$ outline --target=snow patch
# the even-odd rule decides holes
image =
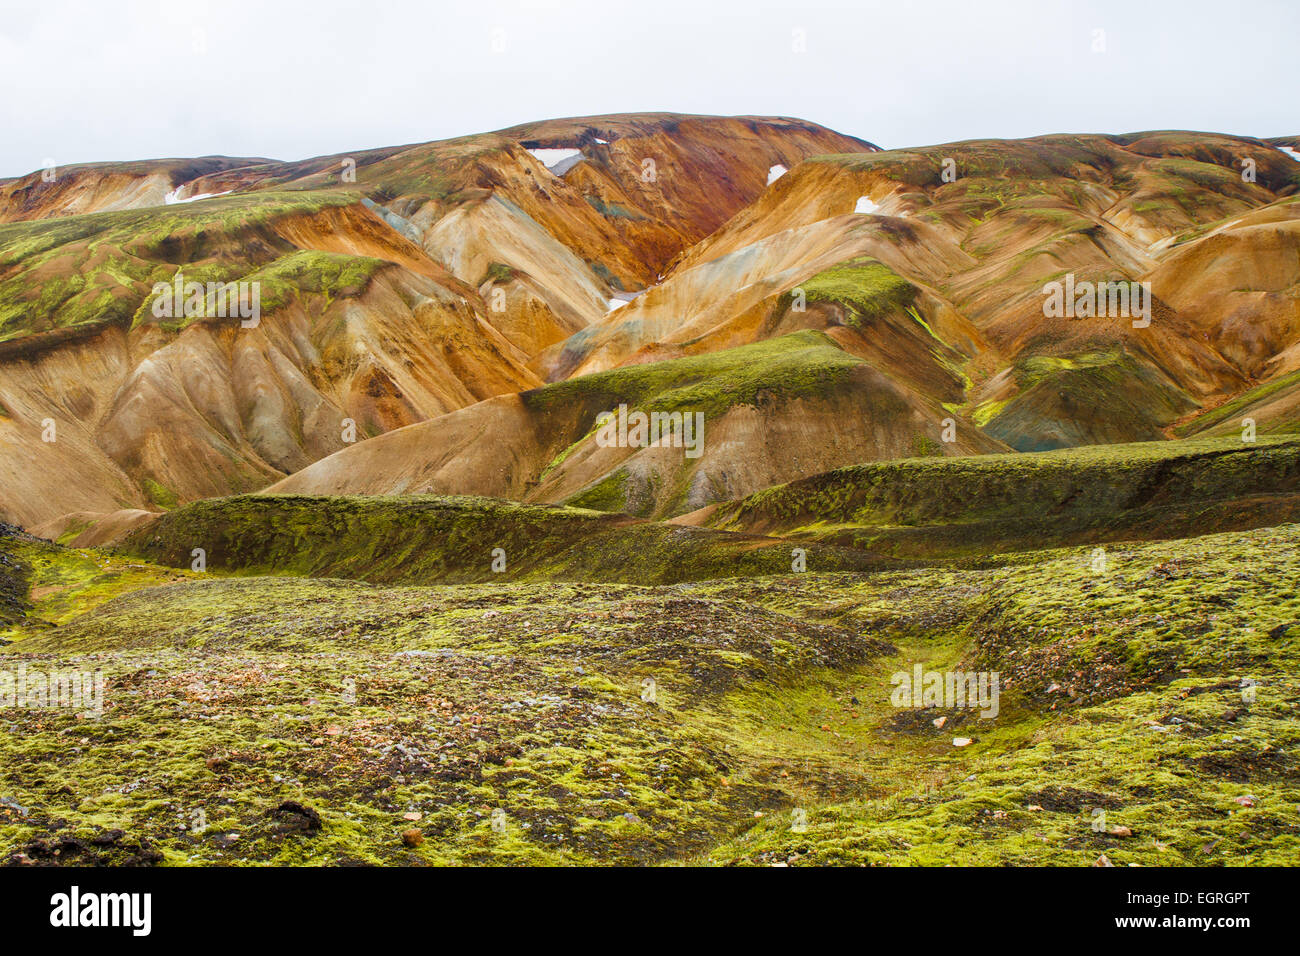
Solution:
[[[188,203],[227,194],[233,190],[228,190],[216,193],[202,193],[186,198],[179,198],[179,193],[184,187],[182,186],[166,194],[164,198],[165,205]]]
[[[861,196],[857,201],[854,211],[855,214],[877,214],[881,207],[875,203],[867,196]]]
[[[599,138],[595,138],[595,143],[603,145],[607,145],[608,141],[604,139]]]
[[[539,148],[527,150],[530,154],[545,166],[549,171],[558,176],[566,172],[584,158],[580,149],[572,148]]]
[[[607,304],[607,314],[610,313],[634,300],[644,293],[644,290],[632,293],[620,292],[614,292]]]
[[[1288,146],[1278,146],[1278,148],[1290,157],[1300,163],[1300,152],[1293,148]]]
[[[767,180],[768,186],[788,172],[788,168],[781,164],[775,164],[770,167]]]

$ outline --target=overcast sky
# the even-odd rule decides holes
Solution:
[[[1300,4],[1297,0],[1068,2],[1003,0],[850,2],[846,0],[392,0],[287,2],[198,0],[0,0],[0,176],[22,175],[46,164],[217,154],[288,159],[450,137],[550,117],[644,111],[798,116],[888,147],[1061,132],[1115,132],[1175,128],[1270,136],[1300,134]]]

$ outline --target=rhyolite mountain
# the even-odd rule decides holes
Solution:
[[[0,517],[55,534],[96,521],[119,529],[185,501],[242,492],[483,494],[535,503],[565,503],[656,518],[676,516],[841,467],[883,459],[1020,451],[1234,433],[1249,416],[1262,434],[1300,429],[1300,168],[1293,141],[1183,132],[1043,137],[889,150],[795,119],[647,114],[548,121],[460,139],[285,162],[225,157],[74,166],[0,183]],[[255,329],[231,319],[156,319],[150,308],[154,282],[260,281],[263,317]],[[595,418],[622,403],[639,409],[703,413],[706,438],[698,459],[672,447],[601,447]],[[1153,320],[1047,318],[1041,288],[1070,273],[1080,281],[1149,282]]]
[[[8,865],[746,864],[751,865],[1296,865],[1300,854],[1300,230],[1300,141],[1172,132],[973,142],[888,151],[799,120],[645,115],[548,121],[475,137],[287,162],[217,157],[67,167],[0,183],[0,674],[101,674],[102,712],[0,704],[0,863]],[[258,282],[262,312],[257,325],[155,309],[155,282]],[[1057,283],[1145,282],[1151,322],[1048,314],[1043,289]],[[700,447],[608,445],[598,422],[615,408],[705,420]],[[898,700],[898,675],[998,675],[995,718],[954,700]]]

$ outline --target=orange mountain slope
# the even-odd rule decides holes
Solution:
[[[916,455],[1023,451],[1232,431],[1248,408],[1262,432],[1300,429],[1300,165],[1283,142],[1184,131],[976,142],[888,151],[800,120],[641,114],[538,122],[479,136],[286,162],[220,159],[71,167],[47,184],[38,173],[0,186],[0,221],[0,244],[0,516],[28,524],[243,491],[480,493],[661,516],[675,515],[848,464]],[[256,328],[231,318],[156,317],[154,283],[181,280],[260,283],[264,311]],[[696,456],[672,442],[612,446],[601,441],[596,416],[619,407],[701,416],[705,436]],[[1055,315],[1044,290],[1123,281],[1147,307],[1144,317]]]

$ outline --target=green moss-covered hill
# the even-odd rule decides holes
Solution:
[[[710,527],[836,544],[897,558],[961,558],[1059,545],[1132,539],[1173,538],[1212,531],[1267,526],[1300,518],[1300,441],[1284,437],[1260,437],[1251,444],[1236,438],[1094,446],[1048,452],[938,459],[924,458],[865,464],[774,487],[692,518]]]
[[[524,505],[491,499],[426,496],[357,496],[353,497],[252,495],[196,502],[164,514],[130,533],[121,543],[121,550],[163,565],[186,568],[194,565],[193,550],[202,549],[207,567],[236,573],[348,578],[374,582],[419,584],[553,580],[580,580],[654,584],[742,574],[774,573],[790,568],[792,547],[777,539],[647,522],[578,508]],[[881,563],[869,555],[831,545],[806,549],[816,567],[839,570],[862,570]]]

